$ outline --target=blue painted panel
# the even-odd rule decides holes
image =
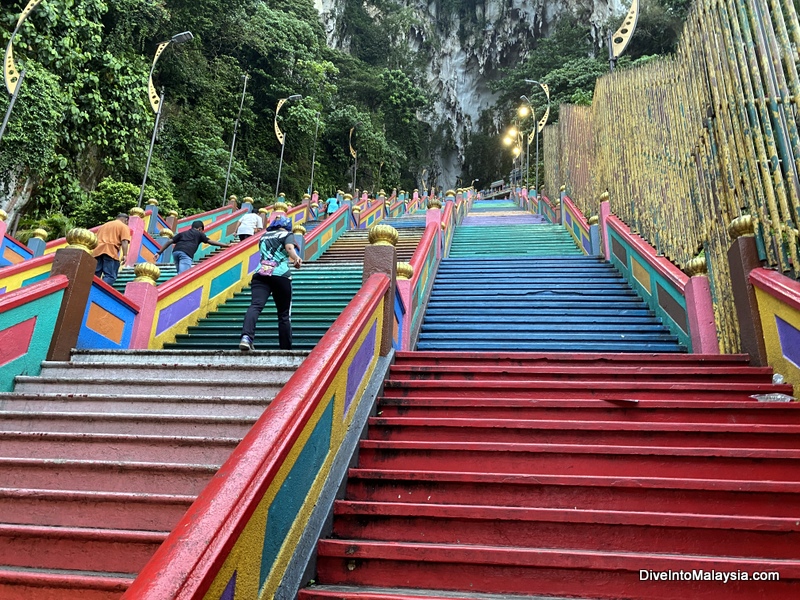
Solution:
[[[50,272],[44,272],[25,280],[21,283],[20,287],[24,287],[31,284],[44,280],[50,276]]]
[[[134,322],[137,312],[128,305],[101,287],[98,283],[94,282],[92,286],[81,326],[77,343],[77,348],[84,349],[125,349],[129,348]],[[107,311],[123,322],[122,334],[119,342],[108,338],[100,333],[91,329],[87,325],[87,319],[91,308],[93,304]]]
[[[399,291],[396,290],[394,305],[394,315],[397,326],[397,331],[393,333],[393,348],[397,350],[401,350],[402,338],[402,334],[406,310],[402,303]]]
[[[297,518],[309,492],[321,469],[329,452],[332,432],[334,397],[332,396],[328,404],[273,501],[268,511],[259,582],[259,590],[263,587],[289,531]]]
[[[237,264],[214,278],[210,284],[209,301],[227,290],[232,286],[241,280],[241,265]]]

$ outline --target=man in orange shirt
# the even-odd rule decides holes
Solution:
[[[108,284],[112,286],[117,278],[120,262],[125,262],[131,238],[131,233],[128,224],[128,215],[120,212],[116,219],[101,226],[96,233],[97,239],[97,245],[93,253],[97,260],[95,276],[100,277]],[[120,260],[120,248],[123,252]]]

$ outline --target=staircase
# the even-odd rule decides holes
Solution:
[[[7,600],[93,600],[119,597],[305,357],[306,352],[260,352],[244,355],[238,352],[75,351],[71,362],[45,362],[40,377],[17,377],[14,393],[0,394],[0,598]]]
[[[556,597],[655,600],[696,598],[751,599],[800,597],[800,527],[796,518],[800,509],[800,403],[758,403],[749,396],[774,392],[791,394],[791,386],[772,384],[770,369],[747,367],[746,357],[667,354],[576,354],[399,352],[358,457],[358,466],[351,469],[344,499],[335,502],[332,537],[319,541],[316,583],[300,592],[301,600],[348,599],[381,600]],[[700,571],[714,572],[780,572],[780,581],[640,581],[640,571]]]
[[[369,231],[364,229],[358,229],[345,232],[322,256],[316,260],[315,264],[327,264],[345,261],[357,262],[363,264],[364,249],[368,244],[368,237]],[[398,262],[408,262],[416,249],[424,232],[424,227],[404,227],[398,229],[397,258]]]
[[[598,257],[584,256],[576,247],[570,234],[560,225],[528,223],[533,216],[523,212],[507,201],[479,201],[455,232],[449,258],[441,260],[417,344],[419,350],[571,352],[682,352],[686,351],[615,268]],[[502,225],[491,225],[498,219],[505,219]]]

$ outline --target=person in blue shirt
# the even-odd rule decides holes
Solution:
[[[255,330],[258,319],[268,299],[272,294],[278,314],[278,325],[279,347],[288,350],[292,348],[291,306],[292,292],[292,282],[290,266],[299,269],[303,262],[296,250],[296,243],[292,230],[292,220],[286,217],[279,217],[269,224],[259,241],[260,263],[252,277],[251,288],[251,303],[245,315],[239,349],[243,351],[250,351],[254,349]]]
[[[334,213],[340,208],[337,196],[332,198],[328,198],[326,205],[327,206],[326,210],[327,216],[331,216]]]

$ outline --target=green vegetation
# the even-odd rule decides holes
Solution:
[[[363,19],[350,25],[363,27],[351,55],[328,49],[318,14],[311,0],[107,0],[46,0],[34,10],[15,41],[15,58],[28,72],[0,148],[0,196],[31,198],[22,227],[29,227],[61,212],[80,225],[96,225],[137,199],[155,117],[147,99],[147,79],[157,43],[183,30],[193,31],[194,41],[169,47],[160,58],[154,74],[155,86],[166,95],[145,197],[156,197],[163,207],[177,207],[182,213],[205,210],[221,205],[232,132],[241,96],[242,77],[247,72],[249,79],[228,192],[255,198],[260,205],[273,202],[281,148],[272,129],[277,101],[292,94],[303,94],[301,102],[285,104],[280,113],[280,127],[287,133],[281,187],[289,200],[297,202],[309,185],[317,115],[320,111],[314,187],[327,196],[350,181],[352,160],[348,148],[349,129],[360,121],[353,138],[358,153],[358,188],[373,189],[379,174],[384,186],[414,187],[413,173],[419,172],[417,147],[432,134],[415,114],[430,101],[401,70],[388,67],[386,35]],[[26,0],[15,0],[0,13],[0,42],[4,47]],[[1,94],[0,111],[6,111],[8,96]]]

